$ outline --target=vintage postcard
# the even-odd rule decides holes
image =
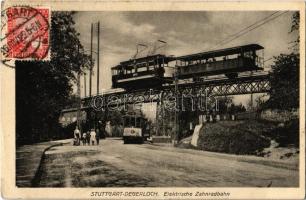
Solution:
[[[304,199],[305,189],[305,3],[300,1],[266,2],[163,1],[67,1],[3,0],[1,6],[1,164],[1,194],[4,199],[217,199]]]

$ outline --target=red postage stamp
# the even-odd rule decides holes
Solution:
[[[24,6],[18,6],[14,7],[10,7],[2,11],[2,16],[6,20],[2,20],[2,31],[3,35],[1,43],[2,43],[1,49],[2,55],[4,59],[27,60],[49,60],[50,48],[50,33],[50,9],[41,7],[37,8],[28,7]]]

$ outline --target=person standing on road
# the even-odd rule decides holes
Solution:
[[[96,129],[96,141],[97,145],[99,145],[100,133],[99,129]]]
[[[80,143],[80,132],[77,126],[76,127],[74,131],[74,137],[76,141],[76,145],[79,145]]]
[[[86,134],[86,142],[89,146],[90,144],[90,131],[87,131]]]
[[[90,136],[90,140],[92,145],[96,144],[95,143],[96,137],[96,133],[94,129],[91,129]]]
[[[87,133],[85,131],[82,136],[82,140],[83,146],[85,146],[87,142],[86,135],[87,137]]]

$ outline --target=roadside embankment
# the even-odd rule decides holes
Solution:
[[[267,158],[270,160],[282,160],[290,161],[293,163],[298,163],[299,152],[298,145],[299,147],[298,136],[298,120],[291,120],[285,123],[278,123],[259,120],[241,120],[239,121],[221,121],[214,123],[207,123],[203,125],[199,131],[196,143],[192,140],[193,137],[186,138],[180,141],[180,142],[177,146],[181,148],[190,148],[207,151],[240,155],[250,155]]]
[[[35,177],[38,176],[39,167],[40,167],[45,151],[55,146],[63,145],[63,144],[72,142],[70,138],[66,140],[62,140],[46,142],[29,145],[25,145],[17,147],[16,150],[16,186],[19,187],[32,187],[35,182]]]

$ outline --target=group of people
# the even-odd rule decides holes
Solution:
[[[100,132],[99,129],[91,129],[90,131],[84,132],[82,135],[80,131],[77,126],[76,129],[74,131],[74,145],[80,145],[82,143],[83,146],[88,145],[99,145],[100,136]]]

